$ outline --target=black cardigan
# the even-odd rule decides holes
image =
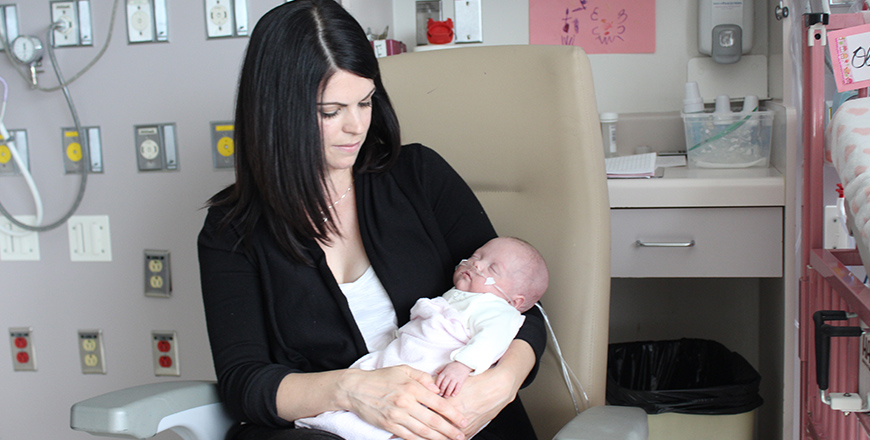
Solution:
[[[368,351],[346,301],[326,263],[324,253],[313,240],[307,243],[307,253],[315,267],[297,263],[285,257],[261,223],[253,232],[249,246],[237,246],[239,237],[236,228],[217,229],[227,209],[211,207],[198,240],[202,290],[210,342],[221,396],[232,415],[244,421],[272,427],[289,427],[293,424],[277,416],[276,396],[279,383],[285,375],[296,372],[314,372],[346,368]],[[398,161],[387,173],[355,175],[356,202],[363,244],[373,267],[393,303],[400,326],[408,321],[411,308],[419,297],[437,297],[450,287],[452,271],[456,264],[496,234],[482,207],[470,189],[454,170],[435,152],[419,144],[402,147]],[[517,337],[529,342],[539,360],[546,343],[546,333],[540,313],[533,307]]]

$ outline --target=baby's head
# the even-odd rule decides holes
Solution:
[[[503,298],[521,312],[528,310],[542,297],[548,286],[549,274],[545,261],[538,251],[528,243],[520,239],[511,237],[499,237],[491,240],[481,247],[468,259],[461,262],[455,269],[453,278],[454,286],[460,290],[479,293],[492,293]]]

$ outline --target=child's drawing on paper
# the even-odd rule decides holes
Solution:
[[[530,0],[530,44],[555,44],[580,46],[588,53],[655,53],[655,0]]]
[[[580,32],[580,20],[577,16],[586,12],[586,6],[587,0],[577,0],[577,7],[570,7],[565,9],[565,16],[562,21],[563,21],[561,41],[561,45],[573,45],[576,37],[576,34]]]
[[[595,7],[590,17],[592,21],[596,24],[591,31],[601,44],[607,45],[619,41],[625,41],[623,35],[626,31],[626,22],[628,18],[628,14],[625,9],[621,9],[615,10],[611,8],[603,8]]]

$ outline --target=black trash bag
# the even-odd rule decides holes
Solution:
[[[716,415],[745,413],[758,407],[764,402],[758,393],[761,376],[742,356],[729,350],[718,342],[698,339],[682,339],[667,341],[648,341],[613,344],[609,345],[606,396],[608,404],[622,406],[633,406],[643,408],[648,414],[673,413]]]

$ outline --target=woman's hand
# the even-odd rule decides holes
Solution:
[[[533,350],[527,342],[520,340],[514,340],[507,351],[499,361],[497,365],[476,376],[469,377],[466,381],[460,394],[447,400],[462,412],[467,420],[467,425],[461,429],[469,438],[478,432],[506,406],[516,398],[517,392],[534,365],[535,357]]]
[[[428,439],[457,439],[462,440],[466,438],[462,431],[467,424],[463,415],[452,405],[438,395],[439,391],[431,375],[407,366],[385,368],[372,371],[348,370],[338,385],[344,391],[347,401],[342,405],[370,424],[377,426],[407,440]]]

